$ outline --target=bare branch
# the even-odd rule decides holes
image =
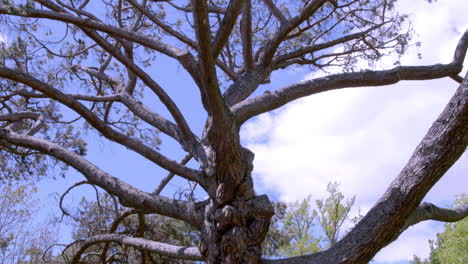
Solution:
[[[88,182],[96,185],[104,189],[109,193],[118,197],[123,205],[141,210],[144,212],[151,212],[179,219],[191,224],[196,227],[200,227],[202,219],[201,210],[197,208],[197,204],[192,202],[180,201],[153,195],[142,191],[108,174],[81,156],[54,143],[38,138],[16,133],[8,129],[4,128],[0,130],[0,139],[4,140],[12,144],[39,151],[65,163],[73,167],[85,176]]]
[[[154,241],[142,238],[131,237],[123,235],[113,234],[105,234],[92,237],[82,241],[83,244],[74,256],[72,263],[79,263],[81,256],[86,250],[89,247],[95,244],[111,241],[117,242],[122,244],[131,246],[148,251],[175,258],[193,260],[203,260],[202,256],[197,247],[190,247],[176,246],[164,243]]]
[[[119,38],[129,40],[160,52],[168,56],[178,60],[181,64],[193,78],[197,78],[197,70],[196,63],[191,54],[187,51],[182,50],[163,42],[157,40],[153,38],[146,37],[134,32],[103,23],[96,20],[81,18],[65,12],[58,6],[50,2],[41,1],[42,4],[52,9],[54,11],[31,9],[22,9],[17,12],[11,12],[11,9],[0,5],[0,14],[5,14],[15,16],[38,18],[45,18],[73,24],[81,28],[85,28],[92,29],[108,33],[110,35]]]
[[[275,69],[280,68],[284,68],[292,64],[283,62],[291,59],[300,57],[306,54],[329,48],[352,40],[359,39],[365,36],[374,30],[378,29],[384,25],[389,22],[386,22],[381,24],[374,26],[364,31],[348,35],[323,43],[317,44],[310,46],[304,46],[299,49],[289,53],[281,55],[275,58],[272,63]]]
[[[168,33],[184,43],[197,50],[197,46],[195,42],[187,36],[180,32],[174,29],[159,19],[154,15],[152,13],[145,9],[145,7],[140,5],[136,0],[127,0],[128,2],[142,13],[158,26]]]
[[[280,107],[296,99],[322,92],[344,88],[387,85],[396,83],[402,80],[427,80],[453,76],[458,74],[462,69],[462,65],[468,45],[468,29],[461,39],[456,49],[453,62],[448,64],[438,64],[427,66],[399,66],[389,70],[377,71],[366,71],[331,75],[302,82],[285,87],[274,92],[255,97],[244,101],[235,105],[231,109],[238,117],[239,123],[242,123],[254,116]]]
[[[207,8],[208,13],[212,13],[223,14],[226,12],[226,9],[219,6],[213,5],[208,5]],[[194,10],[192,6],[192,3],[189,3],[187,6],[183,7],[178,6],[174,4],[170,1],[167,2],[170,4],[170,5],[178,10],[186,12],[194,12]]]

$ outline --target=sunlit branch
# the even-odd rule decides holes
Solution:
[[[242,123],[254,116],[262,113],[276,109],[296,99],[322,92],[344,88],[374,86],[382,86],[396,83],[402,80],[424,80],[435,79],[457,75],[462,69],[462,64],[464,60],[468,46],[468,29],[462,37],[459,42],[456,49],[453,61],[448,64],[438,64],[427,66],[399,66],[389,70],[375,71],[370,70],[358,72],[336,74],[297,83],[283,88],[271,93],[255,97],[244,101],[230,108],[238,117],[239,122]]]
[[[395,241],[399,236],[402,233],[410,227],[424,221],[433,220],[443,222],[456,222],[461,220],[468,216],[468,201],[459,206],[453,209],[447,208],[442,208],[438,207],[431,203],[424,202],[416,208],[416,210],[406,219],[404,226],[400,230],[394,237],[390,242]]]
[[[87,239],[81,242],[82,244],[79,250],[75,254],[72,263],[80,263],[81,255],[91,246],[100,243],[107,242],[111,241],[130,246],[147,251],[157,253],[161,255],[167,256],[175,258],[193,260],[203,260],[202,256],[197,247],[190,247],[176,246],[164,243],[154,241],[142,238],[139,238],[116,234],[105,234],[103,235],[98,235]]]

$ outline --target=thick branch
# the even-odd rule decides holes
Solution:
[[[251,4],[251,0],[245,0],[244,5],[242,11],[242,17],[240,25],[242,44],[243,53],[244,67],[245,72],[250,72],[253,68],[254,64],[253,60],[252,37],[252,23]]]
[[[203,260],[202,256],[197,247],[190,247],[176,246],[164,243],[154,241],[142,238],[139,238],[122,235],[114,234],[105,234],[92,237],[81,242],[84,243],[83,244],[73,258],[72,263],[79,263],[81,256],[86,250],[89,247],[95,244],[112,241],[147,251],[157,253],[165,256],[182,259],[195,260]]]
[[[213,54],[213,51],[211,47],[211,34],[207,6],[207,2],[204,0],[192,0],[192,6],[194,7],[193,16],[196,34],[199,50],[199,62],[202,79],[202,88],[205,93],[208,105],[209,105],[209,112],[212,117],[216,119],[224,119],[226,111],[219,88]]]
[[[463,82],[441,114],[433,124],[419,145],[406,165],[381,198],[359,223],[339,242],[328,250],[317,254],[281,260],[268,261],[267,263],[319,263],[323,264],[332,263],[368,263],[376,253],[396,236],[408,221],[413,222],[417,219],[413,214],[424,197],[427,193],[466,150],[468,143],[468,74]],[[433,210],[433,218],[456,220],[455,214],[449,214],[449,217],[441,217],[441,210]]]
[[[389,244],[394,241],[405,231],[410,227],[421,222],[429,220],[433,220],[443,222],[456,222],[461,220],[468,216],[468,202],[466,202],[460,206],[454,209],[444,208],[438,207],[431,203],[424,202],[416,208],[416,210],[409,216],[404,225],[399,232],[395,234],[391,241],[387,244]]]
[[[183,177],[193,181],[200,182],[199,173],[195,170],[188,168],[177,163],[176,161],[170,160],[153,149],[145,145],[141,141],[126,136],[114,130],[108,126],[93,113],[83,105],[67,95],[43,82],[26,74],[9,69],[10,68],[0,67],[0,77],[8,79],[22,83],[30,87],[67,106],[72,109],[80,115],[104,136],[109,139],[121,144],[145,157],[155,163],[167,170],[172,171]]]
[[[427,80],[453,76],[458,74],[462,69],[462,64],[464,60],[468,46],[468,29],[461,39],[456,49],[453,62],[448,64],[438,64],[427,66],[400,66],[389,70],[377,71],[366,71],[331,75],[294,84],[278,90],[272,93],[266,94],[249,99],[235,105],[231,109],[238,117],[239,122],[242,123],[254,116],[263,113],[273,110],[299,98],[326,91],[345,88],[371,86],[382,86],[396,83],[402,80]]]
[[[89,183],[94,184],[102,188],[108,192],[118,197],[123,205],[141,210],[145,212],[151,212],[179,219],[189,223],[196,227],[200,227],[202,220],[202,216],[201,211],[194,202],[180,201],[158,196],[154,196],[140,190],[108,174],[81,156],[54,143],[42,139],[15,133],[8,129],[0,129],[0,138],[12,144],[27,148],[36,150],[53,157],[73,167],[84,175],[87,179]]]
[[[229,1],[229,5],[219,27],[213,42],[212,49],[214,59],[217,58],[219,54],[228,40],[230,36],[238,17],[241,12],[244,0],[233,0]]]

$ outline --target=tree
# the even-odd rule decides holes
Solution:
[[[73,220],[73,238],[77,241],[86,240],[87,238],[112,233],[124,234],[167,243],[174,243],[188,247],[197,246],[199,239],[195,229],[184,222],[158,215],[149,215],[145,217],[142,215],[134,214],[134,210],[127,208],[122,208],[113,197],[107,194],[103,195],[99,194],[96,201],[89,201],[83,198],[78,209],[73,213],[66,211]],[[117,243],[104,243],[91,246],[87,251],[94,252],[98,252],[101,254],[87,254],[82,260],[88,263],[175,263],[181,264],[186,263],[195,263],[192,261],[169,258],[159,254],[143,250],[139,250],[133,247]],[[75,246],[67,247],[60,259],[65,262],[69,261],[80,248]]]
[[[468,219],[466,218],[462,220],[454,223],[447,223],[443,232],[437,235],[437,239],[429,241],[430,247],[430,254],[428,259],[422,260],[416,255],[412,261],[413,264],[431,264],[450,263],[457,264],[466,263],[468,260],[468,254],[466,249],[468,246]],[[468,198],[467,194],[464,194],[459,196],[454,205],[455,208],[463,208]]]
[[[46,252],[48,245],[54,242],[51,227],[38,227],[33,233],[31,226],[38,225],[38,223],[33,223],[31,219],[35,212],[34,210],[37,206],[38,202],[33,198],[33,194],[36,192],[36,188],[31,184],[14,185],[6,184],[0,186],[0,263],[5,264],[23,264],[44,263],[42,257],[49,257],[51,252]]]
[[[353,205],[355,200],[355,196],[343,203],[345,197],[339,190],[339,183],[329,183],[327,186],[327,190],[330,195],[329,197],[323,200],[316,200],[320,225],[324,232],[328,243],[328,248],[336,244],[339,238],[340,230],[342,226],[348,218]]]
[[[460,220],[468,214],[468,210],[458,211],[446,210],[421,202],[425,195],[463,153],[468,143],[468,78],[459,77],[468,44],[468,30],[464,33],[457,46],[452,63],[423,66],[399,66],[386,70],[361,70],[357,63],[363,59],[372,65],[388,54],[403,54],[411,41],[412,30],[407,30],[407,17],[396,12],[393,0],[319,0],[307,1],[193,0],[183,6],[171,1],[66,1],[39,0],[19,2],[3,0],[0,5],[3,27],[8,27],[15,36],[3,49],[0,70],[2,100],[0,140],[5,158],[4,167],[14,172],[35,173],[33,165],[42,164],[38,174],[45,174],[51,161],[59,161],[83,174],[87,181],[116,196],[121,204],[143,214],[158,214],[186,222],[199,231],[200,246],[188,248],[123,234],[107,234],[94,236],[82,241],[73,262],[77,263],[88,246],[112,241],[176,258],[203,260],[207,263],[261,263],[261,245],[266,236],[274,209],[267,196],[255,194],[252,178],[254,154],[240,144],[239,129],[248,120],[263,113],[277,109],[297,99],[327,91],[353,87],[389,85],[404,80],[423,80],[450,77],[461,84],[459,88],[419,145],[406,165],[374,206],[342,240],[324,252],[283,260],[264,261],[270,263],[365,263],[410,225],[429,219],[444,221]],[[200,186],[209,198],[204,201],[180,200],[142,191],[111,175],[83,156],[86,139],[78,133],[80,123],[108,140],[124,146],[166,170]],[[173,59],[191,77],[199,95],[200,109],[208,115],[202,132],[197,136],[178,105],[157,80],[157,75],[150,70],[156,56],[166,56]],[[273,72],[295,66],[308,66],[313,70],[327,71],[331,66],[340,67],[342,71],[262,93],[262,85],[268,83]],[[180,164],[165,155],[158,148],[158,132],[175,140],[188,155]],[[155,95],[161,104],[154,104],[155,100],[143,100],[142,95]],[[70,109],[77,117],[58,113],[65,108]],[[155,105],[163,105],[167,111],[157,113]],[[186,164],[193,157],[196,166]]]
[[[297,256],[319,252],[321,249],[319,244],[320,242],[320,238],[315,238],[313,233],[314,221],[316,216],[316,212],[312,211],[310,204],[311,197],[309,196],[301,202],[296,201],[288,205],[287,212],[282,220],[282,224],[281,228],[287,233],[287,237],[290,237],[289,241],[277,249],[281,256]]]

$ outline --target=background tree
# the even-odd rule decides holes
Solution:
[[[429,240],[430,251],[429,259],[423,260],[416,255],[412,261],[413,264],[433,264],[450,263],[459,264],[468,262],[468,253],[466,249],[468,248],[468,219],[466,218],[462,220],[454,223],[447,223],[443,232],[438,234],[436,240]],[[459,208],[459,210],[466,206],[466,201],[468,201],[468,194],[463,194],[458,197],[454,204],[454,208]]]
[[[336,244],[339,238],[340,230],[345,222],[349,218],[349,214],[354,204],[355,200],[355,196],[354,196],[348,200],[344,201],[344,196],[339,190],[339,183],[329,183],[327,186],[327,191],[330,195],[326,199],[320,200],[316,200],[317,209],[319,221],[321,227],[324,232],[327,241],[328,247],[330,247]]]
[[[267,196],[255,194],[252,176],[254,154],[240,144],[239,130],[246,121],[260,114],[277,109],[297,99],[326,91],[355,87],[388,85],[404,80],[423,80],[450,77],[461,84],[459,88],[419,145],[408,162],[378,202],[344,238],[326,251],[301,257],[267,261],[277,263],[366,263],[381,249],[412,224],[429,219],[444,221],[464,218],[468,211],[444,210],[421,202],[425,195],[463,153],[468,143],[468,79],[459,76],[468,45],[468,30],[462,35],[451,63],[422,66],[399,66],[386,70],[363,70],[358,67],[358,61],[367,61],[370,66],[389,54],[403,55],[411,40],[411,30],[407,30],[407,17],[396,12],[393,0],[372,0],[252,1],[246,0],[216,1],[194,0],[187,2],[135,0],[83,1],[79,0],[57,1],[48,0],[20,1],[2,0],[0,4],[2,27],[9,29],[11,42],[3,46],[0,69],[1,109],[0,141],[5,160],[1,165],[12,175],[35,174],[42,176],[58,161],[79,171],[89,183],[98,186],[117,198],[121,204],[142,214],[158,214],[186,222],[199,231],[200,242],[198,247],[183,247],[125,234],[101,234],[80,241],[72,262],[78,263],[93,245],[114,242],[175,258],[203,260],[209,263],[261,263],[261,245],[266,236],[274,209]],[[80,134],[81,126],[138,154],[164,169],[196,184],[206,193],[207,199],[199,202],[161,196],[159,192],[149,193],[136,188],[106,172],[84,157],[86,141]],[[182,109],[158,81],[157,74],[150,70],[157,55],[174,59],[191,78],[199,96],[191,98],[207,116],[202,133],[195,133]],[[341,68],[340,72],[289,85],[271,92],[264,88],[272,73],[281,69],[302,65],[327,73],[331,66]],[[175,140],[187,156],[180,164],[168,157],[159,148],[159,132]],[[144,100],[143,95],[151,95],[155,100]],[[193,159],[196,165],[187,165],[188,159]],[[61,114],[66,109],[72,113]]]
[[[22,185],[10,185],[8,184],[0,185],[0,263],[5,264],[23,264],[44,263],[43,258],[44,252],[46,257],[50,257],[51,252],[45,252],[49,245],[56,241],[53,235],[54,229],[54,225],[42,226],[40,223],[34,222],[32,217],[36,212],[38,201],[33,198],[36,188],[31,184],[27,183]]]

